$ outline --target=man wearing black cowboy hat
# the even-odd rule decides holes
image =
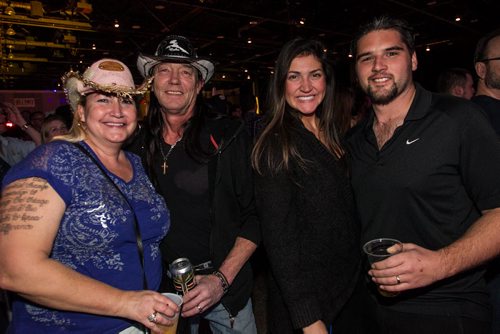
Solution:
[[[182,36],[168,36],[159,45],[154,56],[139,55],[137,63],[140,72],[151,84],[151,98],[143,130],[131,148],[143,157],[145,167],[158,190],[165,198],[171,213],[171,229],[161,245],[165,267],[177,258],[188,258],[195,267],[197,285],[184,296],[182,316],[189,319],[191,333],[197,333],[200,318],[208,319],[213,332],[256,334],[256,328],[250,298],[252,286],[252,273],[248,261],[260,241],[260,231],[254,204],[252,170],[249,162],[250,141],[242,122],[223,117],[208,110],[202,100],[200,92],[203,86],[213,76],[214,64],[208,60],[199,58],[189,40]]]

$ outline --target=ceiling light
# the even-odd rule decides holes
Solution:
[[[252,44],[252,39],[250,38],[248,38],[247,42],[248,44]]]
[[[353,58],[353,56],[350,52],[348,55],[349,58]]]
[[[10,6],[10,4],[5,8],[4,13],[5,14],[11,16],[16,14],[14,8]]]
[[[302,25],[304,25],[306,21],[306,19],[304,18],[300,18],[299,20],[299,24]]]
[[[12,36],[16,35],[16,33],[12,26],[13,25],[9,25],[9,27],[6,31],[6,33],[8,36]]]
[[[141,29],[141,26],[137,24],[135,24],[130,27],[133,29]]]
[[[94,50],[96,50],[96,46],[94,43],[92,46],[93,51]]]
[[[430,51],[430,47],[428,46],[427,45],[425,50],[428,52]]]
[[[461,21],[461,17],[460,16],[456,16],[455,21],[457,22]]]
[[[115,19],[114,23],[114,27],[117,28],[121,27],[120,26],[118,20]]]

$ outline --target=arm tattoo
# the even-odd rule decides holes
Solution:
[[[0,203],[0,233],[6,235],[11,231],[16,230],[28,230],[33,229],[35,223],[41,221],[42,215],[38,210],[47,206],[49,201],[37,195],[47,190],[49,186],[46,180],[38,178],[30,178],[16,181],[4,189]]]

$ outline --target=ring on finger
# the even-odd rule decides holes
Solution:
[[[156,323],[157,319],[156,316],[157,318],[157,313],[156,311],[152,313],[153,314],[148,315],[147,319],[151,322]]]
[[[401,281],[400,276],[399,275],[395,275],[397,276],[395,277],[398,285],[399,283],[400,285]]]
[[[200,306],[200,305],[195,306],[197,307],[199,313],[202,313],[203,310],[202,309]]]

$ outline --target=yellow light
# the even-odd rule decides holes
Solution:
[[[8,6],[7,6],[4,11],[5,14],[11,16],[16,14],[14,9],[12,8],[14,7]]]
[[[6,30],[6,34],[10,36],[12,36],[16,35],[16,33],[12,26],[13,25],[9,25],[9,28]]]

